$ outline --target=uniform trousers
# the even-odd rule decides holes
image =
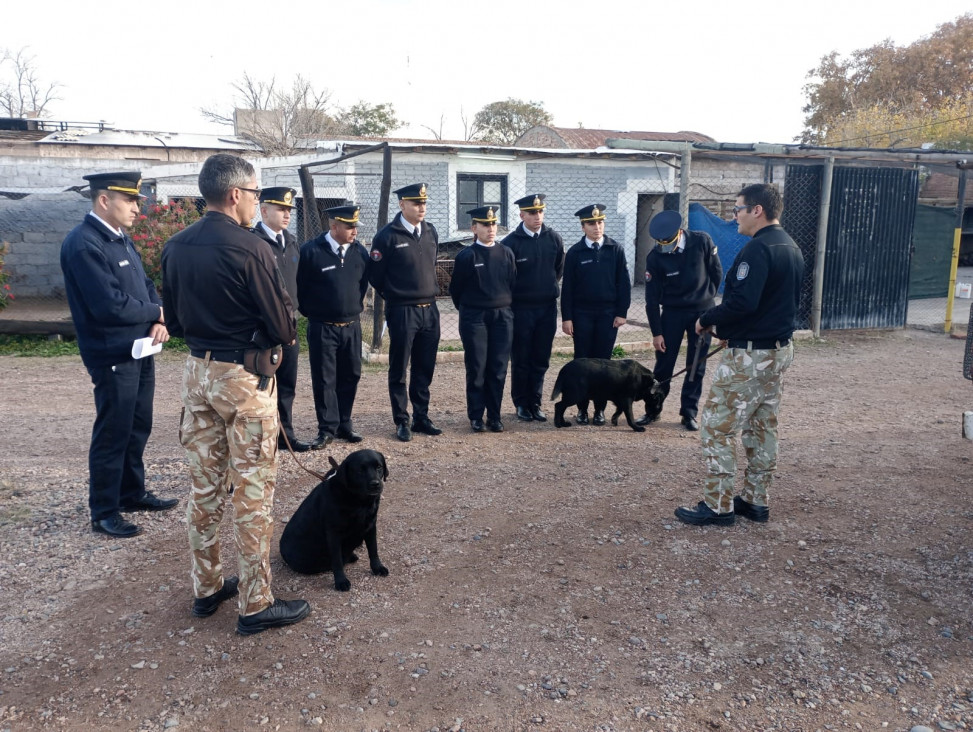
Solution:
[[[361,359],[362,338],[360,321],[356,319],[344,326],[313,320],[309,320],[307,332],[312,390],[319,435],[328,434],[335,435],[339,429],[348,432],[352,431],[352,410],[362,372]]]
[[[275,374],[277,383],[277,402],[280,420],[280,429],[287,437],[292,444],[296,440],[292,423],[292,411],[296,388],[300,347],[299,342],[292,345],[282,344],[282,355],[281,362]]]
[[[782,393],[782,376],[794,359],[793,342],[778,349],[759,349],[727,348],[717,366],[700,421],[700,431],[702,450],[708,473],[704,490],[704,501],[714,512],[723,513],[732,512],[736,466],[735,451],[736,434],[740,432],[747,461],[741,498],[760,507],[768,505],[769,491],[778,456],[778,415]]]
[[[611,359],[618,331],[613,325],[615,316],[613,307],[597,309],[576,308],[573,317],[573,324],[574,358],[596,358]]]
[[[546,305],[531,307],[513,307],[513,339],[511,353],[511,397],[515,407],[539,408],[542,402],[544,379],[550,363],[550,358],[557,325],[557,303],[553,301]]]
[[[145,494],[143,452],[151,431],[155,380],[153,357],[148,357],[138,360],[130,359],[116,365],[87,368],[93,384],[96,413],[89,450],[89,507],[92,521],[99,521],[118,513],[121,506],[138,502]]]
[[[394,423],[406,424],[409,418],[408,405],[412,403],[414,420],[428,420],[429,389],[434,373],[440,337],[440,319],[437,304],[433,302],[427,305],[387,305],[386,316],[390,340],[388,384]],[[411,361],[411,372],[407,392],[406,385],[406,373]]]
[[[466,372],[466,396],[468,419],[483,419],[484,409],[489,420],[500,420],[503,395],[507,372],[507,364],[510,357],[514,323],[512,310],[508,307],[500,308],[478,308],[460,307],[459,330],[464,349],[464,360]]]
[[[669,393],[671,384],[670,378],[674,371],[683,338],[687,338],[686,373],[682,382],[680,412],[681,417],[695,418],[698,411],[698,405],[702,390],[702,383],[706,368],[706,362],[703,358],[709,350],[711,336],[708,332],[704,337],[704,349],[692,380],[691,367],[697,351],[698,337],[695,332],[695,323],[702,311],[664,307],[661,316],[661,332],[666,348],[664,352],[656,351],[653,373],[657,380],[662,381],[663,402]]]
[[[272,512],[278,465],[277,441],[279,432],[275,380],[264,390],[256,389],[260,377],[246,372],[242,365],[212,361],[190,356],[186,364],[182,389],[183,407],[179,438],[186,451],[193,485],[187,511],[194,597],[208,597],[222,588],[224,576],[220,556],[219,528],[228,498],[233,504],[234,537],[238,556],[239,593],[238,606],[240,616],[258,613],[272,605],[270,552],[273,529]]]

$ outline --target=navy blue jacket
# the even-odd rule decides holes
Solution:
[[[114,365],[132,359],[131,353],[134,340],[147,336],[152,325],[162,317],[161,301],[152,282],[146,275],[140,258],[128,236],[118,237],[90,213],[67,236],[61,246],[60,262],[65,281],[66,294],[75,326],[79,348],[85,367],[92,368]]]
[[[538,236],[533,236],[527,233],[524,227],[522,223],[500,242],[514,252],[517,271],[517,277],[513,294],[513,307],[535,307],[549,304],[557,300],[559,293],[559,283],[563,275],[565,254],[562,236],[549,227],[543,224]]]
[[[379,231],[373,239],[367,275],[370,283],[388,305],[407,305],[428,304],[434,302],[439,292],[436,270],[436,261],[438,250],[438,234],[434,226],[425,221],[421,222],[421,233],[418,242],[401,223],[402,214],[398,213],[393,220]]]
[[[562,320],[573,320],[575,312],[579,310],[611,310],[615,317],[627,318],[627,312],[631,303],[631,283],[628,273],[625,253],[620,244],[606,235],[603,239],[603,245],[597,253],[588,247],[584,236],[566,252],[561,302]]]
[[[657,246],[647,254],[645,278],[646,282],[645,297],[646,313],[652,334],[656,336],[662,333],[661,310],[681,309],[702,312],[714,306],[715,299],[723,274],[716,247],[708,233],[700,231],[685,231],[686,238],[684,250],[665,253]]]
[[[454,268],[449,288],[449,292],[454,305],[461,309],[465,307],[485,309],[504,308],[510,307],[512,300],[512,293],[517,273],[513,252],[505,246],[495,243],[489,247],[474,243],[459,252],[455,257]]]
[[[351,322],[356,321],[363,310],[363,299],[368,287],[366,272],[369,260],[368,250],[356,240],[348,248],[343,262],[338,254],[334,252],[324,233],[314,239],[303,244],[300,249],[300,259],[296,278],[300,311],[311,320],[329,322]]]
[[[297,285],[297,273],[300,251],[296,237],[288,230],[283,230],[285,248],[281,249],[276,240],[268,237],[266,230],[259,224],[250,230],[268,242],[274,255],[285,284],[286,289],[292,303],[296,309],[298,300]]]

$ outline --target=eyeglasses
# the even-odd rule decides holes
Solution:
[[[738,205],[740,206],[735,206],[731,209],[734,216],[736,216],[740,211],[745,210],[749,211],[752,207],[752,205]]]
[[[259,197],[262,192],[262,189],[254,189],[242,187],[236,187],[240,190],[246,191],[252,193],[255,197]]]

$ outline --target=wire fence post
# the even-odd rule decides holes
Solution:
[[[388,214],[391,183],[391,148],[386,142],[383,151],[383,171],[376,226],[376,232],[380,231],[388,222]],[[380,351],[383,333],[384,313],[384,300],[378,293],[374,291],[373,306],[373,329],[371,347],[372,353]]]

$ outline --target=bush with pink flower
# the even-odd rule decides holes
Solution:
[[[147,205],[130,228],[128,233],[141,257],[147,276],[152,279],[161,294],[161,257],[163,246],[173,235],[200,219],[200,214],[192,202],[185,202],[177,199],[165,204],[152,203]]]

